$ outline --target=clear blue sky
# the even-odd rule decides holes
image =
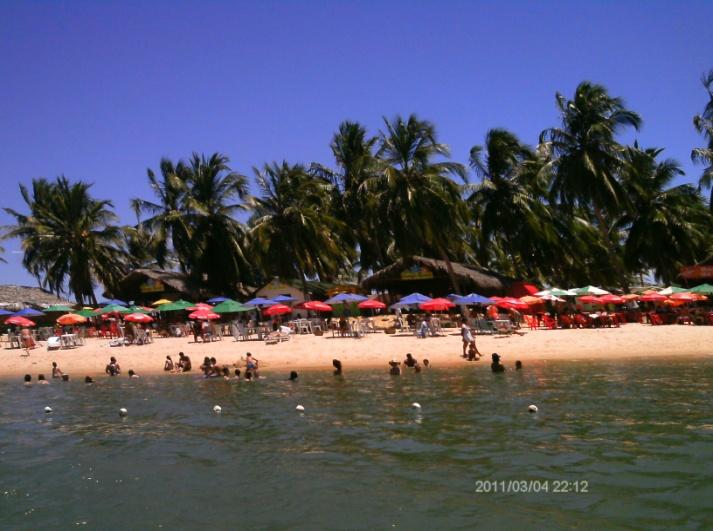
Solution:
[[[465,163],[470,146],[481,143],[488,128],[505,126],[533,145],[542,129],[556,124],[555,91],[571,95],[578,82],[586,79],[603,84],[643,116],[644,128],[637,136],[642,145],[666,147],[665,155],[681,161],[691,182],[700,174],[689,162],[690,149],[702,142],[691,126],[692,116],[703,108],[706,98],[698,78],[713,65],[713,1],[563,2],[384,1],[186,2],[3,1],[0,6],[0,206],[23,208],[17,186],[41,175],[52,179],[59,174],[96,183],[92,191],[98,197],[112,199],[123,223],[135,221],[127,205],[131,197],[148,195],[146,168],[156,168],[161,157],[184,158],[194,151],[227,153],[235,170],[251,175],[251,166],[274,160],[333,162],[327,145],[340,120],[359,120],[376,133],[383,117],[414,112],[436,123],[442,140],[451,146],[454,159]],[[0,283],[35,283],[20,267],[19,242],[5,242],[7,264],[0,264]],[[1,225],[11,220],[2,212]]]

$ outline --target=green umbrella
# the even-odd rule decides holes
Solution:
[[[84,317],[95,317],[97,314],[95,310],[91,309],[83,309],[75,312],[73,312]]]
[[[665,288],[659,292],[662,295],[671,295],[675,293],[690,291],[686,289],[676,286],[671,285],[671,286]]]
[[[128,307],[128,310],[132,313],[148,314],[152,312],[146,310],[142,307],[135,305]]]
[[[116,312],[124,314],[125,313],[130,313],[129,309],[123,306],[113,304],[109,304],[95,312],[95,315],[102,315],[110,313],[114,313]]]
[[[549,289],[538,292],[534,295],[537,297],[540,297],[548,295],[552,295],[557,297],[568,296],[572,296],[574,295],[573,291],[565,290],[555,287]]]
[[[222,302],[213,307],[212,311],[219,314],[224,313],[231,313],[251,311],[255,308],[246,306],[236,301],[228,299],[228,300]]]
[[[588,295],[593,295],[597,296],[609,294],[609,292],[598,287],[589,285],[581,288],[577,288],[569,291],[573,294],[577,296]]]
[[[161,305],[156,308],[157,311],[166,312],[174,311],[185,310],[190,307],[194,306],[194,304],[185,300],[179,299],[179,300],[169,303]]]
[[[705,283],[691,289],[690,292],[699,294],[708,295],[713,295],[713,285]]]
[[[56,312],[64,312],[62,313],[74,312],[74,310],[70,307],[66,305],[52,305],[47,307],[47,308],[43,310],[45,313]]]

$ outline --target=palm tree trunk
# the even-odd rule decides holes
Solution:
[[[595,216],[598,220],[599,228],[606,246],[616,274],[619,278],[620,284],[626,294],[629,292],[629,286],[627,276],[622,264],[617,254],[609,233],[609,227],[605,219],[601,210],[595,206],[594,209]]]
[[[452,264],[444,248],[439,244],[438,249],[440,253],[442,258],[446,264],[447,269],[451,284],[456,294],[461,295],[461,291],[459,283],[453,269]]]

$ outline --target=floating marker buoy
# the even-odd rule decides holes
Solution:
[[[421,409],[421,405],[417,402],[415,402],[411,404],[412,408],[419,409]]]
[[[53,412],[53,409],[50,407],[48,406],[44,408],[44,412],[48,414]]]
[[[215,405],[213,409],[214,412],[217,413],[221,413],[222,411],[222,410],[221,406],[217,405]]]
[[[300,412],[304,412],[305,410],[304,406],[300,405],[297,405],[296,408],[296,410]]]
[[[528,411],[532,413],[534,413],[538,412],[538,408],[536,405],[532,404],[528,406]]]
[[[119,413],[120,416],[123,417],[127,416],[128,414],[128,412],[126,408],[120,408]]]

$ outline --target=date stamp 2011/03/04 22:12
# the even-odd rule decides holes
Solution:
[[[589,493],[589,482],[586,480],[529,480],[477,480],[475,487],[476,493],[554,493]]]

